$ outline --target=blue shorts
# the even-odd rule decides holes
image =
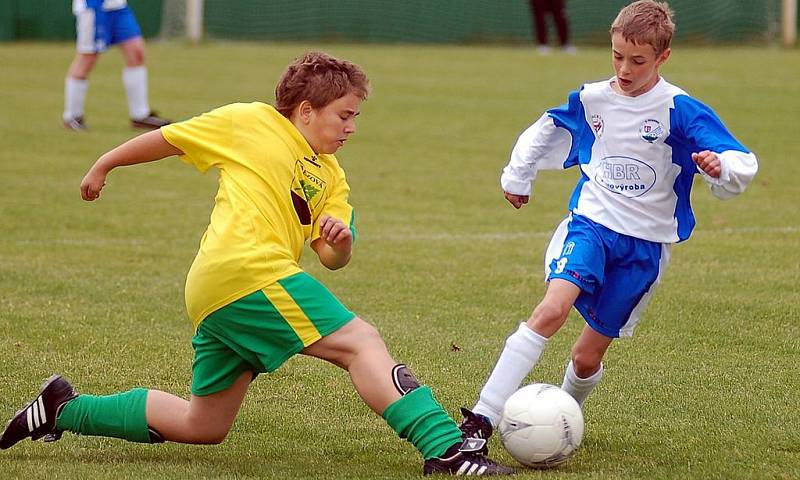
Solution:
[[[617,233],[585,217],[573,214],[560,224],[549,245],[545,260],[546,280],[564,279],[578,286],[581,290],[574,306],[592,329],[603,335],[614,338],[631,335],[669,262],[671,245],[653,242]]]
[[[127,7],[111,11],[104,11],[100,8],[87,8],[76,16],[77,52],[86,54],[100,53],[106,50],[109,46],[142,36],[141,31],[133,12]]]

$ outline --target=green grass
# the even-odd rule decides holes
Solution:
[[[353,191],[360,235],[353,262],[341,272],[326,272],[307,255],[303,264],[360,315],[378,326],[396,358],[411,365],[418,377],[433,386],[442,404],[455,416],[458,406],[472,404],[506,337],[529,313],[543,292],[541,258],[551,231],[563,215],[576,172],[542,172],[531,205],[517,212],[502,199],[497,177],[519,132],[583,81],[611,77],[610,54],[604,49],[583,49],[579,55],[541,57],[524,47],[363,46],[332,43],[321,48],[360,63],[372,78],[374,93],[362,107],[358,133],[339,154]],[[800,176],[798,129],[800,56],[794,51],[762,49],[677,49],[663,72],[667,78],[712,105],[742,141],[758,154],[762,170],[743,197],[720,203],[699,182],[693,198],[699,224],[691,241],[674,249],[670,270],[633,339],[614,344],[606,357],[607,376],[586,405],[586,436],[578,456],[554,472],[525,471],[517,478],[588,479],[800,479],[800,416],[797,398],[800,357],[800,216],[797,212]],[[92,76],[86,115],[92,132],[77,135],[60,129],[64,75],[73,53],[70,44],[0,44],[0,368],[0,417],[9,418],[53,371],[67,375],[80,391],[105,394],[141,385],[189,395],[192,328],[183,310],[183,281],[212,208],[216,182],[175,159],[114,171],[99,203],[82,203],[77,185],[97,156],[130,137],[117,52],[106,53]],[[315,360],[298,357],[255,383],[226,442],[220,446],[136,445],[114,440],[66,435],[58,444],[23,443],[0,454],[3,478],[415,478],[422,471],[418,455],[360,402],[343,371]],[[271,101],[275,82],[288,61],[314,45],[215,43],[199,46],[149,44],[151,103],[166,115],[179,120],[233,101]],[[552,341],[529,380],[557,383],[582,322],[576,314]],[[494,438],[491,449],[502,462],[514,463]]]

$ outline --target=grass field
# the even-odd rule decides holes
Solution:
[[[359,130],[338,156],[348,174],[360,235],[353,262],[341,272],[326,272],[308,254],[302,264],[364,318],[376,324],[396,358],[409,364],[454,416],[459,405],[471,406],[505,339],[543,294],[541,258],[551,231],[563,215],[577,172],[542,172],[531,205],[517,212],[503,201],[497,178],[516,136],[546,108],[562,103],[568,91],[584,82],[613,75],[606,49],[582,49],[578,55],[541,57],[524,47],[363,46],[331,43],[316,47],[361,63],[371,77],[374,93],[362,107]],[[545,472],[524,471],[517,478],[578,479],[800,479],[800,409],[798,405],[800,350],[800,213],[800,146],[798,132],[800,53],[756,48],[676,48],[663,75],[711,105],[760,160],[760,173],[744,196],[721,203],[698,181],[693,200],[699,224],[691,241],[675,248],[669,272],[633,338],[613,345],[606,358],[606,377],[586,405],[586,436],[577,456],[559,469]],[[107,394],[141,385],[189,395],[192,329],[183,308],[183,282],[211,210],[217,180],[172,159],[113,172],[100,202],[82,203],[77,186],[89,165],[102,153],[130,137],[117,52],[106,54],[91,78],[87,111],[90,133],[76,134],[62,130],[63,77],[72,55],[72,44],[0,44],[0,416],[3,422],[34,395],[42,381],[53,372],[63,372],[81,392]],[[419,456],[361,403],[343,371],[315,360],[299,357],[255,383],[226,442],[219,446],[145,445],[68,434],[56,444],[24,442],[0,454],[0,478],[415,478],[422,472]],[[273,87],[286,62],[314,45],[214,43],[196,47],[150,43],[151,103],[165,115],[179,120],[233,101],[272,101]],[[558,384],[582,320],[575,314],[553,339],[529,380]],[[514,463],[495,438],[490,446],[500,461]]]

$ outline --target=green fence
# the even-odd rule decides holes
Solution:
[[[214,38],[266,40],[335,40],[365,42],[424,42],[429,43],[530,42],[533,38],[528,0],[205,0],[204,28],[208,36]],[[676,42],[709,43],[743,43],[772,41],[779,37],[780,0],[671,0],[670,4],[676,13]],[[0,40],[27,39],[63,40],[74,39],[74,19],[71,14],[69,0],[0,0]],[[609,25],[618,11],[629,0],[566,0],[574,43],[607,43]],[[182,16],[184,0],[129,0],[147,37],[158,34],[162,24],[181,24],[181,19],[166,16]]]
[[[249,1],[205,1],[205,26],[208,36],[227,38],[294,40],[313,40],[324,39],[375,42],[448,42],[465,43],[491,41],[529,42],[533,38],[531,17],[527,0],[405,0],[401,1],[379,0],[286,0],[280,1],[253,0]],[[671,0],[670,4],[676,13],[677,32],[676,40],[710,43],[727,42],[739,43],[768,40],[776,36],[781,0]],[[567,6],[574,43],[608,43],[608,27],[619,9],[630,2],[626,0],[567,0]]]

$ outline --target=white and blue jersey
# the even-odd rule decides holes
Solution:
[[[76,17],[77,52],[87,54],[100,53],[106,50],[109,46],[141,36],[141,30],[132,11],[128,8],[126,0],[73,0],[73,12]]]
[[[610,337],[630,336],[669,263],[671,244],[688,239],[696,223],[689,200],[694,174],[701,174],[716,197],[726,199],[741,193],[757,172],[757,158],[734,138],[711,109],[661,78],[651,90],[636,97],[623,96],[614,91],[610,81],[587,84],[578,92],[573,92],[565,105],[548,111],[519,137],[501,177],[502,190],[515,195],[529,195],[538,170],[580,167],[581,176],[569,202],[570,216],[557,229],[546,252],[545,263],[546,278],[567,280],[582,289],[574,305],[594,331]],[[720,157],[722,171],[719,178],[712,178],[699,169],[691,158],[691,153],[710,150]]]
[[[675,243],[688,239],[695,224],[690,202],[690,193],[694,175],[700,173],[718,198],[726,199],[741,193],[757,172],[757,158],[737,141],[711,109],[662,78],[650,91],[636,97],[623,96],[614,91],[609,81],[587,84],[579,91],[571,93],[565,105],[548,111],[519,137],[501,177],[503,191],[519,195],[530,195],[532,183],[539,169],[564,169],[575,166],[580,168],[581,176],[570,200],[569,210],[622,234],[662,243]],[[700,171],[691,158],[691,153],[709,150],[719,155],[723,171],[717,180]]]

